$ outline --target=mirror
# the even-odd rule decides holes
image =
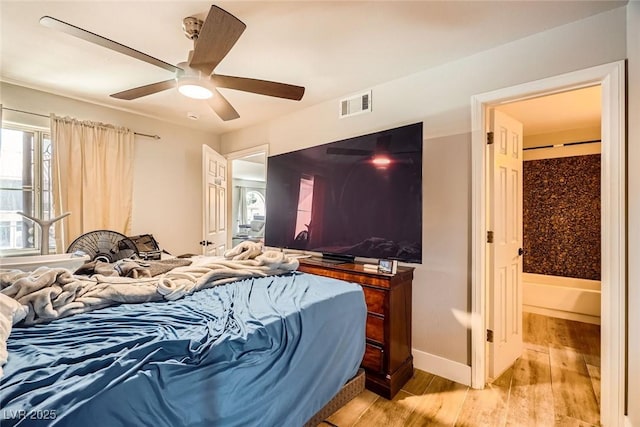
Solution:
[[[232,191],[232,211],[231,216],[232,248],[243,241],[264,241],[264,231],[266,208],[266,152],[260,151],[231,159]]]

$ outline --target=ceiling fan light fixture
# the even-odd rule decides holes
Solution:
[[[213,91],[205,86],[198,82],[190,81],[178,81],[178,89],[181,94],[190,98],[197,99],[210,99],[213,95]]]
[[[195,99],[208,99],[213,96],[213,92],[205,87],[199,85],[191,84],[185,84],[178,87],[179,92],[185,96]]]
[[[391,160],[388,156],[382,155],[376,155],[371,161],[375,166],[380,167],[385,167],[390,165],[391,164]]]
[[[209,76],[206,76],[198,70],[190,67],[186,61],[178,64],[180,70],[176,76],[176,80],[178,91],[185,96],[195,99],[208,99],[212,97],[214,93],[213,88],[209,80]]]

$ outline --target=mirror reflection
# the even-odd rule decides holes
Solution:
[[[265,153],[257,153],[232,161],[232,247],[245,240],[258,241],[263,241],[266,207]]]

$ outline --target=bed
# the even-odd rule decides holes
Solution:
[[[293,271],[282,274],[246,278],[196,291],[177,299],[116,305],[30,326],[15,325],[7,341],[8,358],[0,384],[0,423],[3,427],[43,425],[68,426],[88,425],[107,426],[302,426],[324,407],[357,372],[364,353],[366,308],[360,285]]]

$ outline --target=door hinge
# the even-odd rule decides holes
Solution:
[[[494,131],[493,133],[492,131],[487,133],[487,145],[490,145],[494,143]]]
[[[492,231],[487,231],[487,243],[493,243],[494,239],[494,232]]]
[[[494,339],[493,338],[493,330],[487,329],[486,332],[486,341],[490,343],[493,343]]]

